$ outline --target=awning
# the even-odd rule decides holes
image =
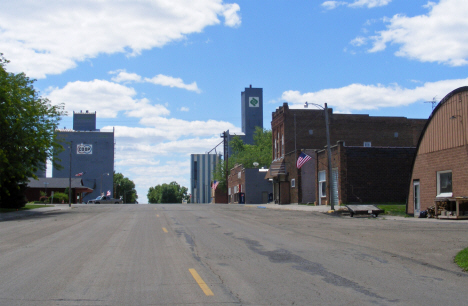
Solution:
[[[265,177],[265,179],[275,178],[276,177],[279,175],[287,175],[286,170],[284,158],[280,158],[280,159],[273,161]]]

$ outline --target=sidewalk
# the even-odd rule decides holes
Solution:
[[[5,221],[17,219],[34,215],[40,214],[46,212],[65,210],[67,210],[71,208],[66,204],[59,204],[52,207],[46,207],[27,210],[9,212],[5,213],[0,213],[0,222]]]
[[[307,211],[327,212],[332,208],[328,205],[323,205],[317,206],[305,205],[289,204],[285,205],[273,204],[265,204],[253,205],[245,204],[246,207],[254,207],[261,208],[274,209],[285,210],[306,211]]]
[[[299,211],[320,212],[324,213],[328,212],[332,208],[328,205],[312,206],[307,205],[289,204],[284,205],[274,204],[259,204],[257,205],[245,204],[246,207],[251,207],[267,209],[288,210]],[[396,216],[380,214],[376,219],[386,220],[403,221],[423,222],[444,223],[468,223],[468,220],[449,220],[445,219],[425,218],[420,218]],[[364,217],[371,218],[371,216],[364,215],[352,217],[355,218],[362,218]],[[335,209],[338,210],[342,209],[347,210],[344,206],[335,207]],[[351,218],[349,215],[345,217]]]

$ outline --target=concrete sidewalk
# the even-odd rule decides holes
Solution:
[[[66,210],[71,209],[68,205],[69,204],[58,204],[53,207],[48,207],[38,208],[26,210],[9,212],[4,213],[0,213],[0,222],[5,221],[17,219],[40,214],[47,212],[56,211]]]
[[[288,204],[284,205],[274,204],[261,204],[257,205],[245,204],[246,207],[251,207],[269,209],[300,211],[319,212],[325,213],[331,210],[331,206],[327,205],[313,206],[308,205]],[[380,214],[376,219],[386,220],[403,221],[423,222],[444,223],[468,223],[468,220],[450,220],[446,219],[424,218],[415,218],[410,216],[406,217]],[[360,216],[354,216],[353,218],[373,218],[369,215],[362,215]],[[347,208],[343,206],[335,206],[335,210],[347,210]],[[352,217],[346,215],[346,217]]]
[[[307,205],[287,204],[288,205],[270,204],[263,204],[255,205],[245,204],[246,207],[253,207],[262,208],[273,209],[286,210],[303,211],[307,211],[326,212],[328,211],[332,208],[328,205],[323,205],[317,206]]]

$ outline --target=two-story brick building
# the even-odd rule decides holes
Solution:
[[[313,157],[313,150],[322,150],[326,145],[326,127],[324,110],[316,109],[290,109],[286,102],[272,114],[273,160],[270,170],[280,162],[284,165],[284,173],[270,173],[266,176],[273,180],[274,198],[276,202],[281,204],[310,202],[310,199],[316,199],[316,189],[315,174],[313,175],[314,179],[310,179],[311,170],[306,167],[311,161],[298,170],[296,164],[297,157],[303,149],[311,150],[309,155]],[[341,140],[346,146],[361,147],[416,147],[421,132],[426,122],[426,119],[409,119],[405,117],[386,117],[355,114],[333,114],[333,109],[329,108],[328,112],[331,144],[335,144]],[[308,176],[308,184],[302,184],[302,175]]]

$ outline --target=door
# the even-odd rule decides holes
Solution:
[[[319,184],[319,205],[322,205],[322,198],[325,198],[326,196],[326,171],[320,171],[318,176]]]
[[[413,180],[413,188],[414,206],[414,215],[415,217],[419,217],[420,211],[420,184],[419,180],[415,180],[414,182]]]
[[[267,191],[263,191],[262,194],[262,204],[264,204],[268,203],[268,196],[269,198],[268,193]]]

